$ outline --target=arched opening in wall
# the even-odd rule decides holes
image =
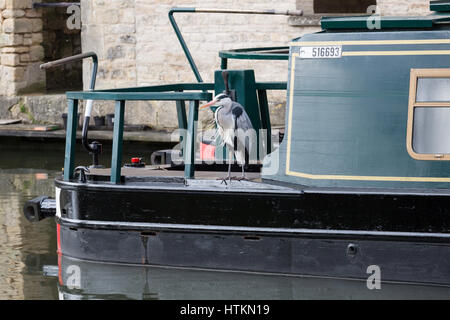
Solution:
[[[370,6],[378,4],[376,0],[314,0],[314,13],[317,14],[327,13],[348,14],[352,14],[367,13]]]
[[[77,20],[82,18],[73,16],[79,14],[79,10],[72,10],[78,6],[79,0],[72,0],[70,3],[53,0],[44,0],[41,5],[43,24],[43,44],[45,55],[44,62],[52,61],[81,53],[81,28],[72,22]],[[70,90],[82,90],[82,62],[79,61],[46,70],[46,86],[47,92],[64,92]],[[68,14],[68,7],[70,9]]]

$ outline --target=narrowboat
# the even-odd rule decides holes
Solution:
[[[379,268],[382,281],[450,285],[450,2],[431,1],[431,15],[415,17],[362,16],[322,18],[322,31],[293,39],[287,48],[255,48],[220,51],[221,70],[215,71],[215,83],[203,82],[174,19],[174,13],[225,12],[190,8],[173,8],[168,15],[198,82],[120,89],[67,92],[68,116],[64,173],[55,182],[55,198],[41,197],[25,204],[24,213],[32,222],[54,215],[57,223],[58,254],[71,259],[110,263],[160,266],[358,279],[367,280],[372,266]],[[227,165],[221,144],[216,141],[214,165],[197,156],[199,147],[197,125],[199,105],[226,90],[245,108],[255,129],[258,148],[256,158],[248,167],[247,180],[222,183],[219,178],[226,174]],[[165,154],[169,160],[160,165],[122,167],[122,145],[124,118],[126,102],[134,100],[176,101],[180,131],[180,149]],[[75,167],[76,117],[80,100],[112,100],[116,102],[111,169]],[[286,82],[257,82],[253,70],[227,70],[227,59],[288,60],[288,77]],[[284,137],[278,146],[272,134],[267,97],[267,90],[286,90],[286,115]],[[85,145],[94,156],[99,146],[87,142],[87,129]],[[181,154],[181,163],[170,158]],[[234,174],[240,174],[239,166],[233,166]]]

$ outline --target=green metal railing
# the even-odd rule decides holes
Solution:
[[[73,178],[75,165],[75,153],[77,118],[79,100],[111,100],[115,101],[112,156],[110,181],[113,183],[120,183],[121,179],[123,132],[124,128],[124,118],[126,101],[140,100],[147,101],[175,101],[178,113],[179,127],[187,130],[187,135],[186,139],[183,143],[185,170],[185,178],[194,178],[195,152],[196,122],[198,118],[199,101],[208,101],[212,99],[212,94],[205,91],[214,89],[214,84],[208,83],[178,84],[149,87],[117,89],[107,90],[98,90],[86,92],[67,92],[68,106],[68,112],[64,169],[64,180],[68,181]],[[185,102],[189,100],[189,114],[187,120],[185,113]],[[183,92],[186,90],[202,90],[206,92]]]
[[[228,50],[223,50],[219,52],[219,56],[221,59],[221,69],[223,70],[228,68],[228,59],[233,59],[256,60],[289,60],[289,47],[283,46],[285,47],[271,47],[251,48],[247,48]]]
[[[75,166],[75,150],[78,107],[80,100],[110,100],[115,101],[113,137],[113,143],[111,159],[111,171],[110,182],[120,184],[121,178],[123,133],[126,101],[175,101],[177,110],[179,128],[186,130],[186,141],[182,141],[184,162],[185,167],[184,172],[185,178],[190,179],[194,178],[195,172],[195,158],[197,129],[196,124],[198,120],[198,112],[200,101],[208,101],[212,99],[212,93],[207,92],[215,89],[214,83],[182,83],[144,87],[72,92],[67,92],[68,107],[67,118],[66,146],[64,162],[64,180],[68,181],[73,178]],[[263,82],[254,84],[260,99],[259,103],[267,108],[267,101],[266,90],[286,90],[286,82]],[[263,122],[270,124],[269,114],[262,114]],[[185,104],[189,100],[189,113],[186,117]],[[194,92],[185,92],[190,90],[202,90]]]
[[[73,178],[75,166],[75,153],[77,118],[79,100],[110,100],[115,101],[113,140],[110,183],[121,183],[122,152],[123,144],[124,120],[126,101],[175,101],[177,110],[179,128],[186,130],[186,141],[181,141],[185,166],[184,173],[185,178],[190,179],[195,177],[195,157],[198,114],[200,101],[208,101],[212,99],[212,93],[207,92],[215,89],[215,83],[185,83],[181,84],[174,84],[142,87],[74,92],[67,92],[68,106],[68,113],[66,137],[66,144],[64,166],[64,180],[68,181]],[[286,82],[263,82],[254,84],[259,97],[259,103],[268,110],[266,90],[286,90]],[[263,122],[270,124],[269,114],[261,114]],[[186,117],[185,105],[189,101],[189,112]],[[191,90],[199,90],[195,92],[187,92]],[[265,128],[270,130],[270,126]],[[270,139],[266,142],[270,143]]]
[[[174,17],[174,13],[213,13],[226,14],[275,15],[298,16],[302,16],[303,12],[300,10],[248,10],[226,9],[217,9],[195,8],[194,7],[186,8],[177,7],[171,9],[168,14],[170,22],[195,76],[198,82],[203,82],[203,81],[196,64],[184,39]],[[271,48],[261,48],[265,51],[269,51],[284,50],[283,53],[279,52],[275,52],[269,53],[265,52],[255,52],[260,49],[253,48],[251,49],[237,49],[233,51],[240,51],[240,54],[235,54],[231,51],[222,51],[221,56],[222,60],[221,65],[221,69],[227,69],[227,58],[240,59],[267,60],[288,60],[288,54],[285,54],[285,50],[289,47],[273,47]],[[252,50],[252,54],[245,54],[245,50]]]

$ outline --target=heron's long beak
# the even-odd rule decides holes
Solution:
[[[212,106],[219,101],[216,100],[213,100],[199,107],[199,110]]]

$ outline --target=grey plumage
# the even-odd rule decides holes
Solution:
[[[245,151],[249,154],[252,149],[252,141],[249,130],[253,128],[249,117],[242,106],[238,102],[231,101],[230,105],[221,106],[216,110],[215,119],[218,129],[218,134],[222,139],[223,143],[227,145],[228,149],[233,152],[239,164],[244,165],[245,163]]]
[[[250,119],[243,106],[236,102],[232,101],[228,95],[224,94],[219,94],[210,102],[203,107],[213,106],[211,105],[219,106],[215,113],[215,120],[217,127],[217,134],[222,138],[222,143],[226,145],[229,152],[229,158],[228,179],[231,179],[230,172],[233,153],[235,156],[237,161],[242,167],[242,178],[245,178],[244,167],[252,152],[253,145],[253,141],[256,136]]]

